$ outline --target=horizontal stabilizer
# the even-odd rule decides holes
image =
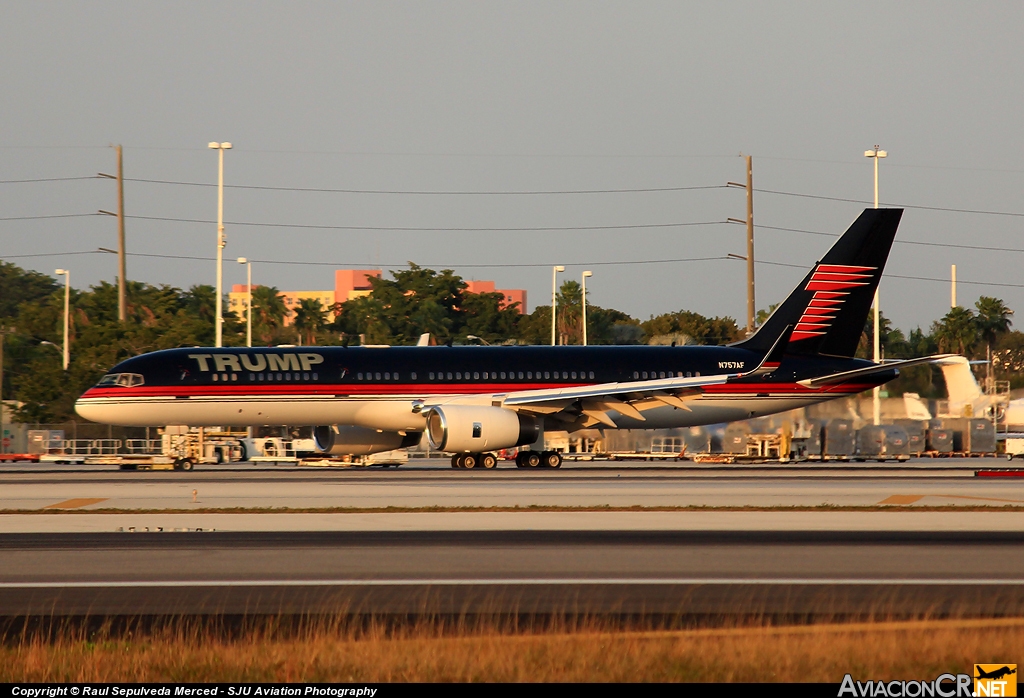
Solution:
[[[948,354],[932,356],[872,365],[864,368],[841,372],[824,376],[798,381],[799,384],[809,388],[816,388],[836,383],[840,383],[894,369],[904,368],[916,365],[931,363],[940,363],[956,355]]]

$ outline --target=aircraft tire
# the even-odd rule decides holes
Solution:
[[[480,459],[479,461],[481,465],[484,469],[492,469],[496,468],[497,464],[497,458],[494,454],[490,453],[485,453],[480,455]]]
[[[541,463],[541,454],[534,451],[528,451],[524,457],[524,465],[528,468],[537,468]]]
[[[480,454],[469,453],[462,456],[462,467],[468,469],[473,469],[479,464],[480,460]]]
[[[549,468],[556,469],[561,467],[562,463],[562,458],[559,452],[553,451],[543,453],[542,457],[543,465]]]
[[[451,467],[454,469],[462,468],[461,459],[461,453],[456,455],[452,456],[451,463]]]

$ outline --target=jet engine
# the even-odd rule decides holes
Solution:
[[[315,426],[313,434],[316,447],[319,452],[334,455],[364,455],[417,446],[422,438],[422,432],[409,432],[405,434],[388,431],[379,431],[364,427],[344,425]]]
[[[453,453],[477,453],[534,443],[541,433],[541,423],[534,417],[520,414],[512,410],[498,407],[454,405],[432,407],[427,418],[427,431],[430,447],[435,450]]]

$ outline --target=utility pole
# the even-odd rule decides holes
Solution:
[[[4,453],[7,450],[4,444],[5,426],[3,398],[3,347],[4,337],[6,333],[4,328],[0,327],[0,453]]]
[[[118,281],[118,305],[119,321],[123,324],[126,320],[126,262],[123,172],[122,146],[118,144],[115,148],[117,156],[117,177],[103,173],[97,173],[101,177],[116,180],[118,193],[118,209],[116,214],[105,210],[100,210],[99,213],[118,217],[118,260],[119,264]]]
[[[880,319],[879,294],[877,284],[873,302],[873,362],[880,363]],[[879,205],[878,184],[878,163],[881,158],[887,157],[887,151],[881,149],[876,144],[873,149],[864,152],[865,157],[873,158],[874,172],[874,208],[878,209]],[[880,387],[876,386],[873,390],[873,425],[880,425]]]
[[[116,146],[117,158],[118,217],[118,246],[119,266],[118,285],[119,321],[122,323],[126,322],[126,257],[123,174],[122,145]]]
[[[747,172],[746,185],[728,181],[729,186],[739,187],[746,189],[747,215],[745,221],[729,218],[730,222],[745,223],[747,228],[747,253],[745,257],[747,264],[747,336],[751,335],[754,331],[755,326],[756,304],[755,300],[754,243],[753,194],[752,167],[752,155],[745,156]],[[740,255],[729,255],[735,257]]]
[[[957,306],[956,291],[956,266],[954,263],[951,267],[951,308],[955,308]]]
[[[208,148],[219,150],[218,188],[218,214],[217,237],[217,256],[215,314],[214,322],[215,326],[215,346],[219,348],[222,344],[223,321],[222,298],[223,252],[226,242],[224,233],[223,214],[224,159],[224,150],[233,148],[230,142],[209,142]]]

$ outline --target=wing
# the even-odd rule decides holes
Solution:
[[[769,374],[778,367],[792,331],[791,325],[779,338],[756,368],[749,372],[692,377],[684,377],[608,383],[567,388],[530,390],[509,393],[502,402],[503,406],[522,411],[555,416],[575,404],[577,409],[565,415],[565,420],[573,423],[567,428],[585,428],[601,424],[614,428],[617,424],[606,414],[611,411],[645,422],[643,410],[666,405],[689,411],[686,401],[699,398],[704,386],[719,385],[740,379]]]

